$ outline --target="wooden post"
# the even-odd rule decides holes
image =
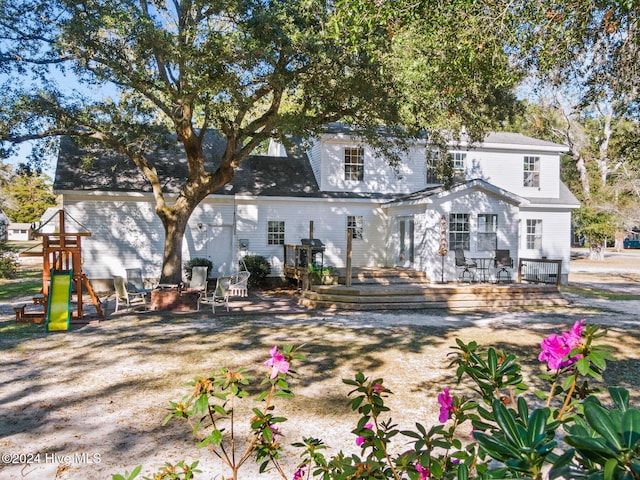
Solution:
[[[345,286],[349,287],[351,286],[352,266],[352,239],[353,237],[351,231],[347,228],[347,246],[346,267]]]
[[[314,223],[315,222],[311,221],[309,223],[309,238],[312,239],[314,238]]]

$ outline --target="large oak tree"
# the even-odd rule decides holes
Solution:
[[[188,219],[195,208],[207,196],[231,180],[237,167],[255,148],[269,138],[308,137],[318,133],[327,122],[342,120],[354,125],[373,143],[377,126],[401,127],[406,135],[421,128],[457,130],[463,126],[477,134],[492,125],[514,98],[509,94],[521,74],[505,46],[505,38],[515,32],[515,10],[509,7],[511,2],[463,0],[439,1],[301,0],[0,0],[0,73],[3,79],[4,102],[0,107],[0,138],[5,155],[18,143],[29,140],[73,136],[130,157],[154,190],[155,210],[165,228],[165,247],[161,282],[180,281],[182,241]],[[167,198],[149,153],[176,140],[188,162],[188,174],[177,197]],[[203,139],[209,129],[220,131],[227,141],[216,171],[205,170]],[[80,81],[78,89],[65,84],[63,73]]]

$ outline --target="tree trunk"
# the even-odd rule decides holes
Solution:
[[[590,242],[589,253],[589,259],[596,261],[604,261],[604,257],[605,249],[603,243],[598,243]]]
[[[176,219],[165,226],[165,239],[162,270],[161,274],[160,283],[175,284],[179,284],[182,280],[182,250],[183,238],[189,216],[184,219],[180,218],[180,215],[176,215]]]

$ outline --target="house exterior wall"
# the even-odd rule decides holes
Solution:
[[[10,223],[7,230],[7,239],[11,241],[27,241],[33,239],[33,232],[31,224],[27,223]]]
[[[444,276],[442,272],[443,260],[438,254],[441,231],[440,222],[443,214],[447,223],[446,241],[449,242],[449,213],[469,214],[470,230],[470,249],[465,251],[465,255],[471,257],[493,257],[495,251],[478,249],[478,214],[496,214],[498,223],[497,240],[497,248],[510,250],[515,263],[517,262],[519,225],[518,219],[519,213],[517,206],[499,197],[483,191],[467,190],[426,205],[418,205],[390,208],[388,212],[390,219],[389,249],[388,256],[394,258],[398,249],[398,218],[412,216],[415,221],[415,257],[413,268],[424,271],[431,281],[454,281],[457,277],[455,266],[454,252],[450,249],[444,260]]]
[[[493,149],[491,150],[473,150],[467,151],[464,173],[467,179],[479,178],[508,191],[526,198],[558,198],[560,190],[560,163],[559,154],[532,150],[508,150],[504,151]],[[524,187],[524,156],[535,156],[540,158],[540,187]]]
[[[249,240],[249,250],[242,253],[263,255],[271,262],[273,275],[281,275],[283,271],[284,249],[283,245],[269,245],[267,237],[269,221],[283,221],[285,225],[285,244],[300,244],[301,238],[309,238],[310,221],[313,221],[314,236],[325,243],[324,264],[344,268],[346,260],[347,215],[362,216],[363,224],[363,239],[352,241],[352,266],[365,266],[384,265],[386,261],[386,217],[378,205],[370,201],[278,198],[237,198],[236,237]]]
[[[267,232],[269,220],[285,221],[285,244],[300,244],[300,239],[309,237],[309,222],[314,221],[314,236],[326,243],[325,264],[344,268],[346,260],[346,243],[347,215],[363,216],[363,240],[353,240],[352,263],[354,267],[386,265],[387,217],[377,203],[369,201],[302,199],[283,198],[225,197],[208,197],[197,207],[190,218],[183,242],[183,262],[195,257],[208,258],[214,264],[212,276],[228,274],[237,267],[236,262],[242,255],[253,254],[265,256],[272,264],[272,275],[279,276],[283,274],[284,245],[269,245]],[[94,283],[110,287],[112,276],[124,276],[126,268],[140,268],[145,279],[156,280],[160,277],[164,245],[164,229],[154,210],[151,196],[119,196],[110,198],[82,195],[78,196],[65,194],[64,209],[91,232],[91,236],[83,239],[83,271]]]
[[[568,275],[570,263],[571,217],[571,212],[540,208],[523,208],[520,212],[519,239],[520,258],[537,258],[563,259],[561,281],[564,284],[568,283]],[[532,249],[527,247],[527,220],[535,220],[538,219],[542,221],[542,236],[540,249]]]
[[[89,279],[108,284],[112,276],[124,276],[126,268],[141,268],[143,278],[159,278],[161,269],[164,240],[163,227],[153,208],[152,198],[148,196],[133,197],[129,196],[106,197],[64,195],[64,208],[67,213],[85,227],[92,235],[88,237],[83,237],[82,248],[83,271]]]
[[[412,146],[406,154],[401,155],[402,160],[395,168],[390,165],[387,159],[377,155],[373,149],[355,140],[342,139],[331,141],[324,141],[320,147],[321,166],[319,170],[321,175],[319,181],[320,189],[324,191],[378,193],[388,194],[399,193],[410,193],[426,187],[426,164],[424,152],[424,146]],[[344,165],[344,149],[348,147],[353,148],[362,146],[364,149],[364,176],[363,181],[345,180]],[[312,151],[312,156],[316,159],[316,154]]]

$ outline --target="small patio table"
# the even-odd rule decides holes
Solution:
[[[478,273],[478,277],[481,278],[482,282],[487,282],[490,278],[490,268],[494,260],[492,257],[475,257],[471,259],[477,264],[476,269]]]

